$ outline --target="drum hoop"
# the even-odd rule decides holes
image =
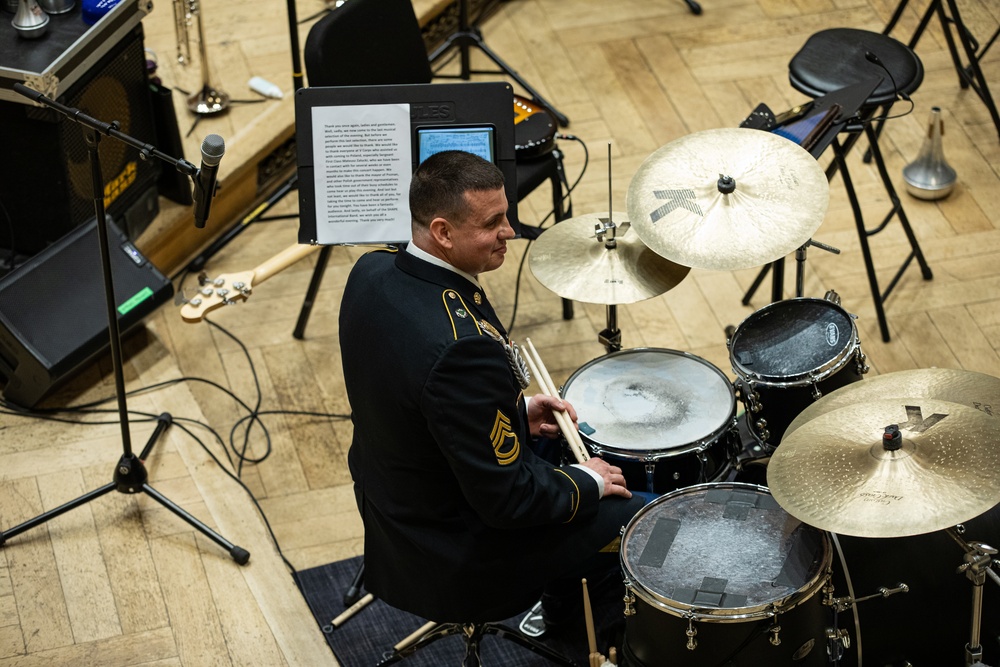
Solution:
[[[765,386],[782,388],[803,386],[824,381],[842,369],[861,346],[859,334],[855,320],[843,307],[828,300],[809,297],[798,297],[794,299],[771,303],[748,315],[733,334],[730,345],[730,362],[733,370],[743,381]],[[738,362],[735,357],[735,345],[740,333],[752,317],[785,304],[805,301],[823,304],[841,312],[851,324],[851,335],[848,336],[849,344],[845,345],[841,351],[827,362],[805,372],[784,376],[772,376],[753,371]]]
[[[702,453],[719,443],[721,438],[728,432],[732,432],[739,427],[736,418],[736,409],[734,405],[726,422],[710,435],[682,446],[668,449],[652,450],[628,450],[596,442],[591,438],[581,433],[581,436],[595,455],[609,454],[621,459],[643,463],[649,463],[672,458]]]
[[[675,497],[709,489],[737,489],[757,491],[771,495],[768,487],[740,482],[710,482],[685,487],[666,493],[650,502],[637,512],[623,529],[620,556],[626,587],[638,598],[655,608],[676,617],[692,619],[696,621],[715,623],[740,622],[750,619],[765,618],[786,613],[810,599],[821,589],[829,578],[832,567],[832,549],[827,532],[819,531],[822,547],[821,564],[813,576],[800,588],[779,599],[758,605],[743,607],[717,608],[688,605],[658,594],[650,590],[640,582],[627,563],[628,539],[635,524],[654,507]]]
[[[710,362],[696,355],[683,351],[664,348],[646,347],[621,350],[592,359],[575,371],[560,388],[560,394],[563,399],[570,400],[566,395],[566,391],[579,374],[588,368],[602,361],[613,357],[639,353],[653,352],[688,358],[701,364],[718,375],[728,390],[729,402],[729,415],[713,432],[698,439],[675,448],[654,450],[626,450],[596,440],[581,432],[581,436],[596,455],[611,454],[623,459],[639,462],[653,462],[674,457],[704,452],[719,441],[723,434],[737,428],[736,415],[737,400],[732,383],[720,369]]]

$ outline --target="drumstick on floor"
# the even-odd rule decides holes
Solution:
[[[600,656],[597,650],[596,639],[596,634],[594,625],[593,614],[588,590],[587,579],[583,577],[582,582],[582,587],[583,603],[589,651],[592,663],[594,660],[594,656]]]
[[[527,351],[525,358],[535,378],[538,385],[544,393],[555,398],[560,398],[550,376],[530,338],[526,338],[525,343]],[[564,412],[553,410],[553,414],[561,431],[577,461],[581,463],[589,459],[590,457],[577,430],[568,414]]]

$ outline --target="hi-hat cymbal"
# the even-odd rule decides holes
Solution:
[[[829,202],[829,186],[823,170],[807,151],[784,137],[753,129],[727,128],[696,132],[660,147],[643,162],[630,183],[626,206],[633,225],[644,243],[659,254],[681,265],[714,270],[733,270],[759,266],[777,260],[805,244],[823,221]]]
[[[862,537],[902,537],[941,530],[976,517],[1000,502],[1000,421],[972,407],[928,398],[900,398],[870,401],[837,409],[811,420],[783,439],[768,463],[767,481],[774,498],[787,512],[807,524],[837,533]],[[890,451],[885,447],[883,435],[888,425],[898,425],[901,437],[898,450]]]
[[[910,396],[929,398],[956,403],[975,408],[994,416],[1000,417],[1000,378],[968,370],[931,368],[899,371],[866,378],[840,388],[812,403],[795,418],[785,431],[786,436],[804,424],[821,415],[846,406],[864,403],[868,401]]]
[[[622,212],[612,212],[613,220],[617,226],[614,247],[609,249],[605,242],[597,238],[595,228],[609,219],[607,214],[588,214],[562,221],[543,232],[530,248],[529,266],[533,274],[540,283],[561,297],[581,302],[611,305],[632,303],[660,295],[673,288],[686,277],[690,269],[665,259],[645,246],[627,222],[628,216]]]

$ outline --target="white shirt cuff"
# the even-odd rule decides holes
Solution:
[[[572,466],[580,469],[588,473],[593,478],[594,478],[598,485],[598,497],[599,499],[603,498],[604,490],[604,481],[601,475],[589,468],[580,464],[572,464]]]

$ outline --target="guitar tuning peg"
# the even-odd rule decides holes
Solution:
[[[198,274],[198,282],[200,286],[206,285],[209,281],[208,275],[204,270]]]

